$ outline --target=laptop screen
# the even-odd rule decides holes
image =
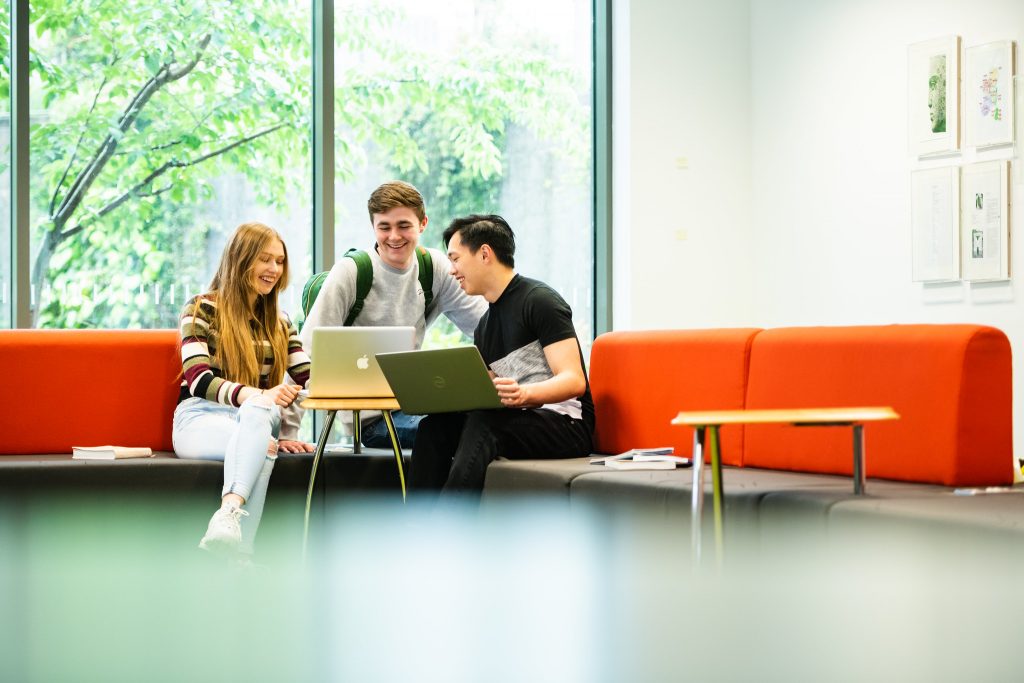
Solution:
[[[392,389],[402,411],[408,414],[429,414],[484,409],[497,409],[503,407],[490,375],[477,348],[473,345],[453,348],[424,350],[395,353],[377,353],[377,360]]]
[[[411,327],[321,327],[313,330],[309,395],[318,398],[343,398],[388,397],[393,395],[387,380],[381,372],[375,357],[380,352],[408,351],[414,348],[415,328]]]

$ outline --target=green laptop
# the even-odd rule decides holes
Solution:
[[[502,404],[478,349],[474,345],[451,348],[381,353],[375,354],[378,365],[388,382],[403,412],[414,415],[502,408]]]

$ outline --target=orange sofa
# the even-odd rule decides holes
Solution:
[[[15,375],[7,391],[0,392],[0,411],[4,425],[4,438],[0,440],[0,455],[70,454],[72,446],[106,445],[147,446],[156,451],[172,451],[171,422],[178,395],[178,377],[181,365],[177,330],[7,330],[0,333],[0,355]]]
[[[866,475],[875,478],[953,486],[1009,485],[1013,480],[1011,353],[1008,338],[996,328],[974,325],[892,325],[884,326],[780,328],[761,331],[753,340],[745,403],[747,409],[875,405],[891,405],[902,418],[866,426]],[[742,465],[751,467],[833,474],[852,475],[849,430],[801,428],[776,425],[759,425],[746,427]]]
[[[872,424],[866,428],[866,469],[867,477],[950,486],[1002,485],[1012,483],[1012,408],[1010,343],[1001,331],[980,325],[894,325],[883,326],[611,332],[600,336],[593,345],[590,376],[597,417],[596,451],[609,454],[635,447],[673,445],[678,453],[690,453],[693,431],[668,424],[679,410],[890,405],[903,417],[896,422]],[[176,330],[10,330],[0,333],[0,353],[16,371],[12,389],[0,395],[5,437],[0,442],[0,455],[69,454],[73,445],[121,444],[171,452],[171,420],[178,392],[179,342]],[[762,425],[722,429],[723,462],[730,466],[850,476],[850,436],[841,430]],[[554,464],[574,477],[580,463],[572,461]]]
[[[950,515],[950,510],[976,509],[979,523],[993,522],[1024,532],[1024,502],[955,496],[952,487],[1006,486],[1013,483],[1011,356],[1009,341],[1001,331],[987,326],[938,324],[800,328],[611,332],[596,338],[591,355],[590,379],[597,417],[595,451],[606,455],[636,447],[673,446],[677,455],[692,453],[693,430],[668,424],[679,410],[892,406],[902,419],[865,425],[866,497],[852,495],[852,438],[850,429],[757,425],[723,427],[721,437],[726,507],[756,517],[769,508],[815,509],[826,517],[850,510],[878,512],[890,501],[905,514],[924,514],[930,504],[936,518]],[[488,470],[484,501],[530,490],[584,503],[646,502],[669,515],[688,516],[691,501],[692,471],[616,471],[575,458],[567,461],[525,460],[494,462]],[[1008,504],[1015,512],[995,509]]]
[[[174,456],[171,434],[180,381],[180,338],[177,329],[158,330],[0,330],[0,352],[14,376],[0,396],[0,505],[14,498],[55,497],[78,493],[93,498],[130,495],[148,497],[157,494],[177,504],[198,500],[196,524],[205,524],[210,501],[216,499],[223,480],[223,465],[218,461],[180,459]],[[362,456],[328,454],[321,463],[321,494],[326,486],[332,489],[398,491],[399,483],[390,450],[384,455],[370,452]],[[276,500],[284,493],[301,511],[308,484],[311,462],[309,455],[281,453],[270,485]],[[108,445],[149,446],[157,457],[114,461],[71,460],[72,446]]]
[[[597,416],[596,451],[611,454],[635,447],[673,445],[679,454],[692,451],[692,430],[668,424],[679,410],[799,408],[883,405],[894,407],[901,420],[868,425],[866,472],[869,477],[952,486],[976,486],[1012,483],[1012,421],[1011,358],[1009,342],[1001,330],[977,325],[893,325],[879,326],[636,332],[612,332],[596,339],[591,358],[591,381]],[[843,430],[770,425],[722,428],[722,457],[725,465],[843,475],[852,475],[850,434]]]
[[[692,446],[692,430],[672,426],[670,422],[680,410],[742,409],[744,405],[752,344],[759,329],[726,329],[605,333],[596,339],[591,352],[590,381],[596,416],[595,451],[611,454],[641,447],[673,446],[676,453],[690,453]],[[741,466],[744,446],[742,426],[729,426],[721,430],[723,464]]]

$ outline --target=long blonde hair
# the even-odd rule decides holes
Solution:
[[[288,345],[288,328],[280,316],[278,306],[278,292],[287,287],[289,274],[287,251],[284,241],[276,230],[257,221],[240,224],[225,246],[218,269],[211,282],[210,289],[216,301],[214,324],[219,340],[215,350],[215,360],[222,370],[226,379],[252,386],[259,386],[260,373],[263,363],[263,341],[268,340],[273,350],[273,361],[269,375],[270,387],[275,386],[282,381],[287,367]],[[275,240],[281,243],[285,256],[281,275],[274,287],[266,296],[255,291],[253,276],[257,258]],[[256,292],[255,304],[250,306],[250,297]]]

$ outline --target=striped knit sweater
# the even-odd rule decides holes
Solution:
[[[217,331],[213,326],[216,303],[212,295],[206,294],[191,299],[185,304],[180,321],[181,349],[183,376],[179,398],[179,403],[190,397],[197,397],[236,407],[240,406],[239,394],[244,385],[224,378],[223,371],[213,359],[217,345]],[[310,359],[303,349],[296,329],[286,317],[281,315],[289,329],[287,372],[294,383],[305,387],[309,377]],[[261,389],[271,388],[269,377],[274,355],[270,342],[262,340],[263,360],[259,383]],[[196,298],[201,300],[197,315],[193,316]]]

